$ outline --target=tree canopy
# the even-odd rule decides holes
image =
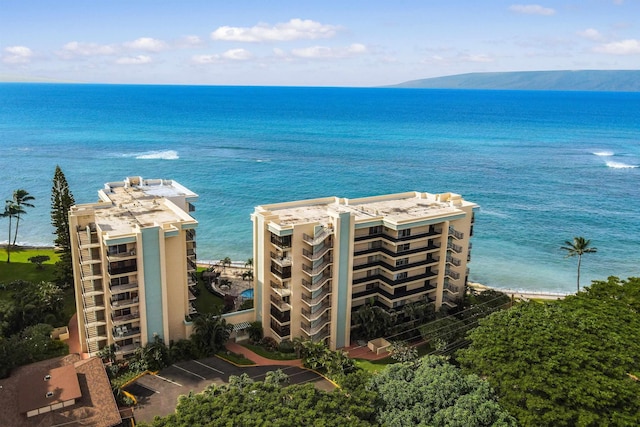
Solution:
[[[436,356],[427,356],[412,362],[397,363],[388,366],[371,379],[371,389],[379,394],[376,404],[378,422],[388,427],[423,426],[515,426],[516,422],[497,402],[496,398],[489,384],[474,375],[464,375],[460,369],[450,364],[445,358]]]
[[[622,425],[640,425],[640,383],[637,379],[640,374],[640,342],[638,338],[640,327],[640,278],[632,278],[624,281],[612,276],[607,281],[596,281],[584,291],[560,301],[542,304],[534,302],[520,304],[510,310],[497,312],[480,322],[480,326],[467,335],[472,345],[458,353],[458,360],[465,369],[487,378],[499,394],[501,404],[525,426]]]
[[[360,394],[356,393],[349,394],[339,390],[327,392],[316,389],[313,384],[296,385],[280,387],[285,381],[281,372],[267,373],[268,382],[254,382],[245,374],[239,377],[230,376],[229,385],[210,387],[203,393],[180,397],[175,413],[162,418],[158,417],[149,425],[154,427],[199,426],[324,426],[329,427],[356,426],[368,426],[372,424],[367,420],[374,414],[370,401],[360,399]]]

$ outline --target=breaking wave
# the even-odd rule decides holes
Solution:
[[[611,151],[597,151],[592,153],[593,154],[597,156],[607,157],[612,156],[615,154]]]
[[[151,159],[170,160],[174,160],[179,159],[178,152],[174,150],[165,150],[163,151],[154,151],[137,154],[135,156],[136,159],[140,159],[147,160]]]
[[[620,162],[619,162],[610,161],[606,162],[606,165],[611,168],[622,169],[627,169],[638,168],[638,165],[632,165]]]

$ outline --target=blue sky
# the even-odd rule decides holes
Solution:
[[[414,79],[472,72],[577,69],[640,69],[640,0],[583,0],[528,2],[493,0],[306,1],[126,0],[0,0],[0,80],[18,81],[40,79],[75,82],[167,84],[349,86],[370,86],[392,84]]]

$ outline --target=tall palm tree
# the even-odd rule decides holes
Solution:
[[[564,242],[564,246],[560,246],[562,250],[567,251],[567,258],[575,256],[578,256],[577,275],[577,291],[580,292],[580,277],[581,259],[583,254],[590,253],[596,253],[598,248],[590,247],[591,241],[586,239],[583,237],[574,237],[573,241],[568,240]]]
[[[13,203],[21,209],[16,216],[15,234],[14,235],[13,246],[17,245],[16,244],[21,213],[27,213],[21,207],[34,207],[31,201],[35,200],[35,197],[31,196],[26,190],[22,189],[14,190],[13,197]]]
[[[10,263],[10,254],[12,247],[11,237],[12,225],[12,218],[17,217],[20,213],[24,213],[24,211],[21,207],[17,205],[12,201],[8,200],[5,205],[5,210],[0,216],[5,217],[9,219],[9,229],[7,244],[6,248],[7,254],[7,263]]]

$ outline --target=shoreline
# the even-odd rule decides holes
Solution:
[[[565,292],[535,291],[519,289],[512,289],[495,287],[476,282],[469,281],[467,284],[469,288],[472,288],[480,292],[487,290],[493,290],[505,293],[515,299],[527,300],[530,299],[538,299],[553,300],[562,299],[569,295],[576,294],[572,292]],[[221,260],[196,260],[196,265],[203,268],[218,267],[222,268]],[[240,270],[243,271],[253,268],[246,266],[245,261],[231,261],[230,265],[225,268],[236,271]],[[12,249],[17,250],[23,249],[36,250],[40,249],[55,250],[55,246],[25,245],[18,245]],[[0,249],[6,249],[7,243],[0,243]]]

